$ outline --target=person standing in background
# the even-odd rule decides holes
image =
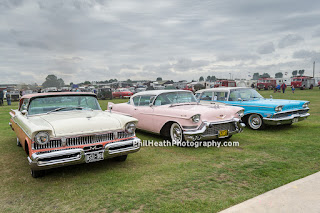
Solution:
[[[6,98],[8,106],[9,105],[11,105],[11,95],[9,89],[6,94]]]
[[[295,91],[295,87],[293,85],[291,86],[292,92],[293,94]]]
[[[4,105],[3,104],[4,93],[3,90],[0,90],[0,106]]]
[[[287,86],[284,82],[281,86],[282,92],[285,93],[285,90]]]

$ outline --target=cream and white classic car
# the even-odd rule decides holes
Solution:
[[[62,92],[60,93],[42,93],[25,95],[20,99],[19,108],[10,112],[11,118],[9,124],[17,136],[17,145],[22,146],[28,156],[32,176],[36,178],[44,175],[44,171],[51,168],[81,163],[89,163],[102,160],[109,158],[114,158],[120,161],[125,161],[129,153],[137,152],[139,150],[140,139],[135,136],[135,132],[137,119],[101,110],[95,94],[91,93],[73,92]]]

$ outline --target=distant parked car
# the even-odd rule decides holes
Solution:
[[[251,88],[245,88],[238,87],[234,88],[216,88],[201,90],[196,93],[196,97],[202,103],[212,104],[219,103],[224,103],[233,106],[243,107],[245,109],[244,116],[242,120],[246,122],[250,128],[254,129],[258,129],[262,128],[265,124],[270,125],[281,125],[285,124],[290,125],[293,123],[307,119],[310,114],[308,113],[309,109],[308,107],[309,101],[290,100],[276,99],[266,99],[261,96],[257,91]]]
[[[20,92],[18,90],[14,90],[14,91],[7,92],[11,95],[11,101],[19,101],[20,99]]]
[[[219,138],[228,138],[237,133],[241,132],[245,125],[241,122],[241,118],[243,115],[243,108],[239,107],[233,107],[224,105],[218,106],[210,106],[198,104],[193,92],[182,90],[152,90],[150,91],[141,92],[132,96],[128,103],[115,104],[110,102],[108,104],[114,112],[125,115],[131,116],[139,120],[137,128],[150,132],[156,133],[166,137],[170,137],[173,142],[180,143],[185,140],[189,141],[200,140],[209,140]]]
[[[98,89],[97,95],[98,99],[103,100],[110,99],[111,101],[113,97],[111,88],[100,88],[102,89]]]
[[[115,90],[112,94],[113,98],[128,98],[132,96],[133,94],[132,92],[125,88],[119,88]]]
[[[36,178],[44,175],[44,170],[52,168],[81,163],[89,163],[102,160],[109,158],[114,158],[120,161],[124,161],[129,153],[137,152],[140,148],[138,143],[141,141],[135,135],[135,131],[137,119],[101,110],[95,94],[91,93],[71,92],[63,92],[59,93],[38,93],[23,96],[19,103],[19,108],[10,112],[11,118],[9,124],[17,136],[17,145],[22,146],[28,156],[27,158],[31,169],[32,176]]]

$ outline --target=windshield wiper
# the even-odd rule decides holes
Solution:
[[[66,109],[77,109],[82,110],[85,108],[81,107],[59,107],[61,108],[57,108],[53,110],[47,112],[47,114],[48,114],[52,112],[60,111]]]

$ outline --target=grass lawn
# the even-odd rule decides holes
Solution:
[[[311,115],[307,120],[288,126],[270,127],[264,130],[256,131],[245,128],[244,132],[231,137],[233,141],[239,141],[241,147],[208,148],[204,147],[196,148],[164,147],[143,147],[138,153],[130,154],[126,162],[118,162],[111,160],[60,168],[47,171],[46,177],[35,179],[31,177],[25,152],[21,148],[16,146],[16,138],[14,133],[8,125],[10,108],[17,108],[17,101],[11,107],[5,106],[0,108],[0,187],[1,191],[0,202],[0,212],[170,212],[214,212],[219,211],[282,185],[314,173],[320,170],[320,143],[319,139],[320,119],[320,90],[316,88],[312,90],[297,90],[293,95],[289,89],[285,94],[263,91],[259,92],[265,97],[272,95],[276,98],[310,100]],[[159,141],[164,140],[156,135],[137,132],[137,136],[144,140],[152,140]],[[106,110],[108,101],[100,101],[102,108]],[[127,100],[113,100],[113,102],[119,102]]]

